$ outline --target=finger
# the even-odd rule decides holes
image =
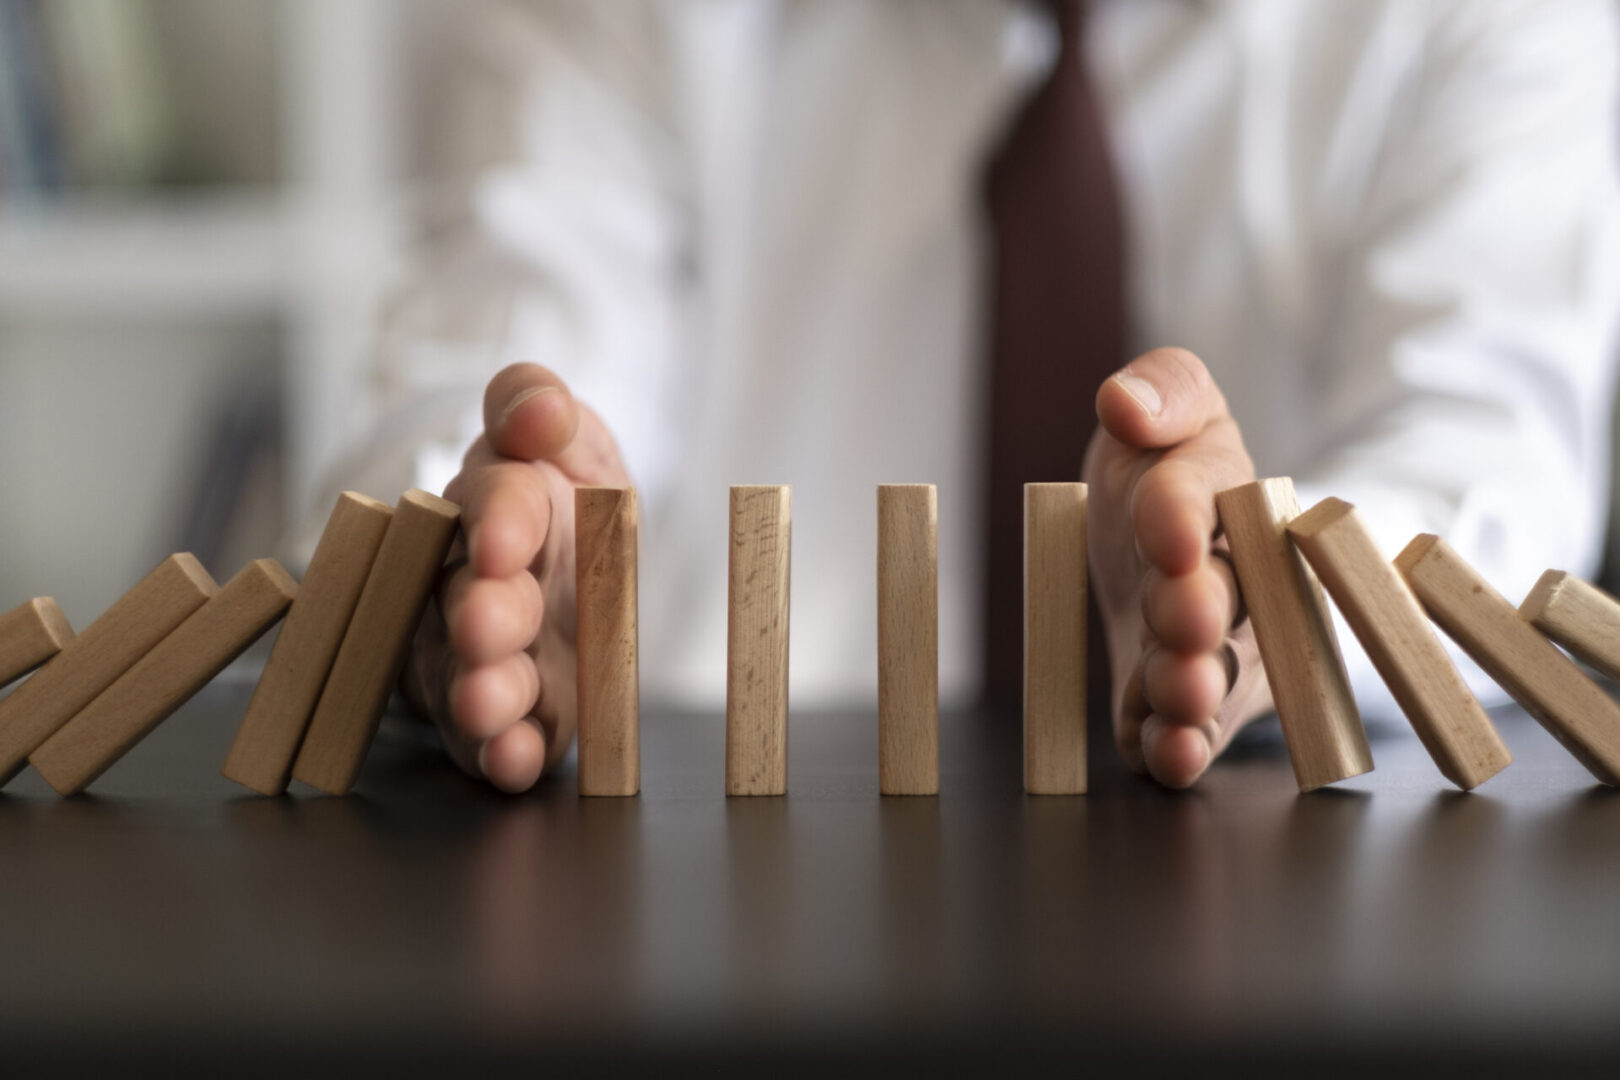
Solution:
[[[469,466],[448,489],[460,505],[471,567],[478,577],[508,579],[530,568],[546,541],[552,515],[550,490],[542,471],[530,464],[499,460]]]
[[[1189,351],[1177,348],[1159,348],[1140,356],[1103,383],[1097,394],[1096,407],[1102,426],[1121,442],[1139,448],[1168,447],[1194,436],[1215,420],[1229,416],[1226,401],[1202,361]]]
[[[1137,547],[1144,558],[1170,576],[1188,573],[1206,559],[1218,525],[1214,497],[1217,492],[1252,479],[1253,470],[1245,451],[1228,443],[1223,430],[1214,430],[1177,447],[1142,472],[1131,491],[1129,505]]]
[[[514,794],[526,791],[534,785],[540,776],[547,757],[547,739],[537,723],[531,718],[527,718],[488,740],[479,750],[478,761],[480,769],[493,785],[503,791]]]
[[[1213,652],[1188,655],[1165,649],[1151,651],[1143,665],[1143,693],[1151,712],[1168,722],[1184,725],[1211,724],[1227,693],[1229,672],[1224,656]]]
[[[452,679],[449,692],[452,720],[457,731],[471,740],[488,739],[506,730],[529,713],[539,697],[539,677],[532,658],[525,654],[519,654],[493,664],[460,668]]]
[[[469,566],[456,571],[446,589],[445,608],[451,646],[458,658],[469,667],[491,664],[526,651],[538,635],[544,608],[543,593],[534,575],[524,570],[508,579],[477,578]]]
[[[513,459],[524,461],[551,460],[574,440],[579,424],[579,412],[563,380],[550,370],[535,364],[515,364],[504,369],[493,378],[486,389],[484,401],[485,435],[496,452]]]
[[[1185,725],[1172,723],[1156,713],[1147,717],[1142,726],[1142,754],[1147,773],[1168,788],[1181,789],[1189,787],[1207,770],[1213,759],[1215,733],[1203,725]]]
[[[1155,566],[1150,566],[1143,577],[1143,618],[1150,632],[1166,648],[1183,653],[1210,652],[1220,647],[1235,620],[1238,605],[1236,587],[1228,565],[1221,559],[1209,558],[1182,575],[1167,576]]]

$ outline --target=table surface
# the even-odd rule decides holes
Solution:
[[[852,1054],[959,1063],[1020,1050],[1090,1061],[1262,1061],[1360,1069],[1383,1060],[1599,1065],[1620,1049],[1620,794],[1601,787],[1521,712],[1496,714],[1517,763],[1469,796],[1451,790],[1410,735],[1374,740],[1375,773],[1300,797],[1276,735],[1257,730],[1191,793],[1170,793],[1123,773],[1094,738],[1090,796],[1023,796],[1016,717],[943,717],[938,798],[879,798],[873,715],[794,715],[787,798],[725,799],[722,716],[650,714],[643,719],[643,794],[633,799],[579,799],[570,768],[524,797],[506,798],[456,774],[419,724],[388,720],[351,797],[251,797],[218,775],[249,688],[215,685],[184,708],[81,797],[60,801],[30,772],[0,794],[0,1042],[6,1061],[174,1063],[180,1051],[281,1068],[301,1060],[623,1063],[641,1059],[835,1061]]]

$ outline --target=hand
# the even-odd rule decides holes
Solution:
[[[1254,468],[1224,398],[1199,358],[1181,349],[1157,349],[1138,358],[1104,383],[1095,399],[1101,426],[1088,449],[1084,470],[1090,493],[1089,551],[1092,577],[1106,632],[1113,680],[1113,729],[1124,760],[1172,788],[1192,785],[1244,724],[1271,709],[1270,693],[1219,530],[1213,496],[1219,491],[1254,479]]]
[[[575,401],[558,376],[535,364],[518,364],[501,371],[487,386],[484,404],[485,433],[467,451],[462,470],[443,493],[461,506],[464,541],[456,546],[416,638],[404,683],[409,697],[437,723],[449,754],[463,770],[507,792],[523,792],[567,753],[576,728],[576,616],[574,578],[574,488],[580,485],[625,485],[629,482],[616,445],[596,413]]]

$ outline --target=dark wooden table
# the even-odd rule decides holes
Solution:
[[[793,715],[787,799],[725,799],[721,717],[650,715],[644,719],[644,794],[629,800],[579,800],[569,771],[524,798],[504,798],[456,774],[418,725],[389,721],[352,797],[252,798],[217,774],[248,692],[241,686],[209,689],[78,799],[58,800],[30,773],[0,795],[0,1067],[171,1071],[228,1062],[239,1073],[367,1064],[425,1073],[485,1064],[546,1071],[644,1064],[741,1064],[774,1075],[802,1065],[1027,1063],[1053,1056],[1065,1067],[1261,1065],[1360,1075],[1393,1062],[1472,1071],[1529,1067],[1612,1072],[1620,1049],[1620,794],[1601,788],[1521,713],[1498,716],[1517,763],[1471,796],[1452,793],[1411,736],[1375,741],[1376,773],[1300,798],[1277,740],[1261,730],[1189,794],[1171,794],[1120,772],[1107,745],[1094,743],[1093,794],[1082,798],[1025,798],[1020,789],[1018,730],[1013,717],[947,716],[942,727],[942,794],[937,798],[878,798],[872,715]]]

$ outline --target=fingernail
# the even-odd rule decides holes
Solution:
[[[554,386],[541,386],[526,389],[514,396],[505,407],[501,416],[501,422],[505,422],[523,405],[529,401],[544,394],[555,392],[558,388]]]
[[[1127,373],[1116,375],[1114,381],[1151,416],[1157,416],[1162,410],[1163,404],[1162,399],[1154,386],[1144,379]]]

